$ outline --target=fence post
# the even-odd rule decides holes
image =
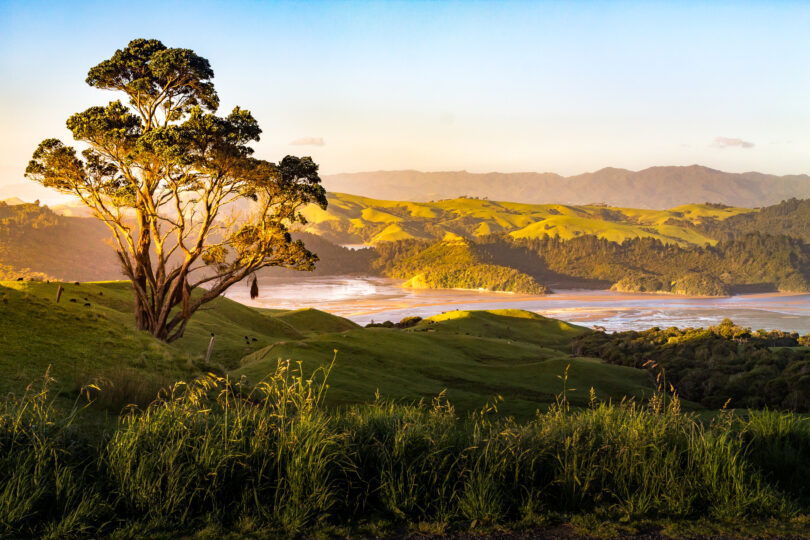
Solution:
[[[205,359],[205,363],[208,364],[213,350],[215,338],[214,334],[212,331]]]

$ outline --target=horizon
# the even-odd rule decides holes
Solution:
[[[1,1],[0,69],[10,74],[0,86],[0,114],[5,120],[0,135],[0,186],[23,183],[23,170],[38,142],[51,136],[73,144],[64,124],[68,116],[87,107],[107,103],[114,95],[89,88],[83,81],[88,70],[136,37],[158,38],[171,47],[188,47],[210,60],[222,104],[218,113],[225,114],[236,104],[253,111],[264,131],[256,156],[276,161],[287,154],[313,156],[323,175],[395,170],[493,172],[550,172],[569,177],[610,167],[637,171],[656,166],[686,166],[697,163],[715,170],[790,175],[810,173],[810,114],[805,101],[810,92],[810,54],[798,45],[810,26],[810,5],[788,2],[776,4],[745,2],[659,4],[588,2],[575,4],[502,2],[379,3],[372,2],[252,4],[248,2],[191,4],[180,2],[143,5],[154,16],[133,20],[125,3],[72,3]]]
[[[674,168],[688,169],[695,168],[700,168],[725,174],[758,174],[781,177],[810,177],[808,173],[802,173],[790,175],[776,175],[762,171],[749,171],[735,172],[716,169],[700,164],[695,163],[690,165],[657,165],[635,170],[609,166],[570,175],[564,175],[551,171],[515,171],[511,172],[497,171],[437,170],[399,169],[344,172],[322,175],[327,181],[329,177],[360,175],[402,173],[433,174],[465,174],[486,176],[494,174],[499,175],[557,175],[563,180],[569,180],[582,176],[597,174],[605,170],[613,170],[624,171],[634,174],[641,173],[651,169]],[[5,184],[0,182],[0,202],[17,199],[29,204],[37,200],[47,206],[57,206],[79,202],[76,198],[70,195],[60,193],[50,188],[46,188],[35,182],[25,180],[21,182]],[[381,200],[396,200],[353,191],[349,193],[342,189],[331,189],[325,182],[324,186],[330,194],[347,194]],[[467,196],[460,193],[451,198],[462,198]],[[505,199],[500,198],[501,202],[509,202]]]

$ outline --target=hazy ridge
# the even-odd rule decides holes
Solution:
[[[686,166],[658,166],[636,171],[609,167],[593,172],[567,177],[552,173],[525,172],[513,173],[471,173],[466,171],[424,172],[413,170],[347,173],[324,176],[323,181],[327,189],[334,192],[360,193],[369,198],[417,201],[427,201],[465,196],[531,203],[585,204],[598,203],[639,208],[667,208],[692,203],[712,202],[744,207],[757,207],[771,205],[792,197],[801,198],[810,197],[810,176],[805,174],[780,176],[755,172],[729,173],[698,165]]]

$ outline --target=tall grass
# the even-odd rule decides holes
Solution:
[[[203,515],[212,515],[225,522],[247,514],[294,534],[327,515],[335,500],[333,473],[346,468],[339,451],[338,438],[321,406],[324,386],[316,384],[317,376],[308,379],[285,363],[266,381],[247,391],[242,383],[212,375],[192,382],[175,384],[167,394],[143,411],[134,411],[125,417],[107,445],[103,454],[104,466],[112,478],[114,491],[128,514],[143,515],[154,521],[184,524]]]
[[[37,536],[59,538],[90,533],[103,511],[104,505],[92,480],[93,474],[85,474],[87,468],[92,466],[93,450],[72,428],[77,412],[75,407],[66,413],[55,409],[48,393],[54,381],[47,372],[42,379],[29,385],[22,396],[9,395],[0,404],[0,535],[19,537]]]
[[[784,517],[808,511],[810,432],[807,421],[794,415],[762,411],[739,418],[727,413],[709,424],[679,409],[677,398],[659,396],[648,405],[600,403],[594,396],[588,409],[570,410],[565,401],[525,423],[501,417],[494,402],[472,416],[460,419],[443,395],[428,403],[405,405],[383,399],[334,411],[322,405],[330,367],[306,377],[298,366],[280,362],[277,371],[257,386],[212,375],[187,383],[177,383],[144,408],[129,411],[110,434],[92,444],[82,440],[76,424],[80,409],[59,412],[50,400],[47,381],[20,397],[6,399],[0,411],[0,536],[91,536],[125,526],[188,531],[212,522],[220,527],[270,531],[289,536],[327,526],[357,523],[371,517],[401,524],[433,523],[435,528],[469,528],[484,524],[539,524],[577,514],[590,514],[605,519],[668,519]]]

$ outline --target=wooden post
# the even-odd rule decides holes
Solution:
[[[58,285],[56,293],[56,303],[59,303],[61,296],[63,292],[63,288],[61,284],[59,285]]]
[[[214,334],[212,331],[205,359],[205,363],[208,364],[213,350],[215,338]]]

